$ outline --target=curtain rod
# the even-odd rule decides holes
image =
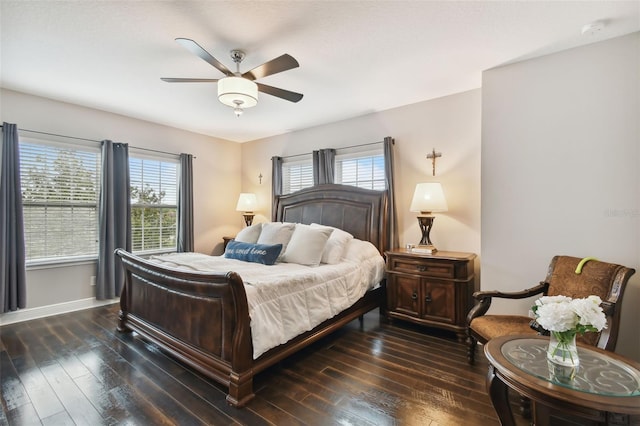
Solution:
[[[377,142],[367,143],[336,148],[331,148],[338,150],[342,149],[346,149],[360,147],[372,145],[375,145],[384,143],[384,141],[379,141]],[[302,154],[297,154],[286,156],[280,157],[284,159],[310,155],[310,153],[304,153]]]
[[[18,128],[19,131],[27,132],[45,135],[52,136],[61,137],[70,139],[86,141],[91,142],[102,143],[102,140],[97,140],[78,137],[69,136],[46,132],[44,132]],[[178,156],[179,154],[158,150],[153,149],[136,147],[132,146],[133,149],[153,152],[165,154]],[[3,128],[3,125],[0,124],[0,128]],[[196,159],[195,155],[193,158]]]

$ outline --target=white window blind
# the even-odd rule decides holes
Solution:
[[[179,163],[177,159],[155,158],[130,154],[129,162],[130,172],[132,250],[135,253],[159,251],[175,251],[177,244],[177,207],[178,173]]]
[[[302,161],[290,162],[284,162],[282,166],[283,182],[283,194],[287,194],[306,188],[313,186],[313,169],[311,159]]]
[[[61,142],[20,138],[20,165],[26,251],[27,262],[54,260],[55,261],[71,259],[96,258],[98,251],[98,217],[100,162],[100,147],[96,144],[79,144],[67,145]]]
[[[341,184],[354,186],[367,189],[378,190],[385,190],[384,154],[380,151],[358,152],[347,154],[338,154],[336,157],[336,182]]]

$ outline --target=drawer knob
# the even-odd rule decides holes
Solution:
[[[427,296],[425,298],[425,302],[427,302],[428,303],[432,301],[432,299],[430,295],[431,294],[427,294]]]
[[[427,267],[423,265],[417,265],[417,270],[421,272],[425,272],[427,269]]]
[[[417,300],[417,294],[415,291],[412,295],[412,300]]]

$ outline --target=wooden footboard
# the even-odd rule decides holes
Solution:
[[[215,274],[179,271],[154,264],[118,248],[115,253],[122,261],[125,272],[125,284],[121,294],[118,332],[136,331],[145,338],[157,344],[176,358],[210,378],[228,387],[227,401],[234,406],[241,407],[253,398],[253,379],[254,375],[343,326],[349,322],[380,306],[384,296],[384,289],[380,288],[370,291],[350,308],[285,344],[277,346],[254,360],[247,300],[242,279],[237,273]]]
[[[233,406],[242,406],[253,397],[252,382],[252,345],[247,300],[242,280],[237,273],[217,274],[177,271],[154,264],[118,248],[115,253],[123,263],[125,274],[125,283],[121,296],[121,306],[118,330],[123,332],[133,330],[158,344],[178,359],[230,389],[227,399]]]

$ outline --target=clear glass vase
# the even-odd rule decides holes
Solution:
[[[564,332],[551,332],[547,354],[548,363],[551,376],[558,381],[565,382],[572,380],[579,365],[579,358],[576,343],[576,335],[575,331],[566,331]]]
[[[579,360],[576,343],[576,333],[573,331],[566,331],[564,332],[551,332],[547,354],[548,359],[553,362],[561,365],[572,366],[579,366]]]

